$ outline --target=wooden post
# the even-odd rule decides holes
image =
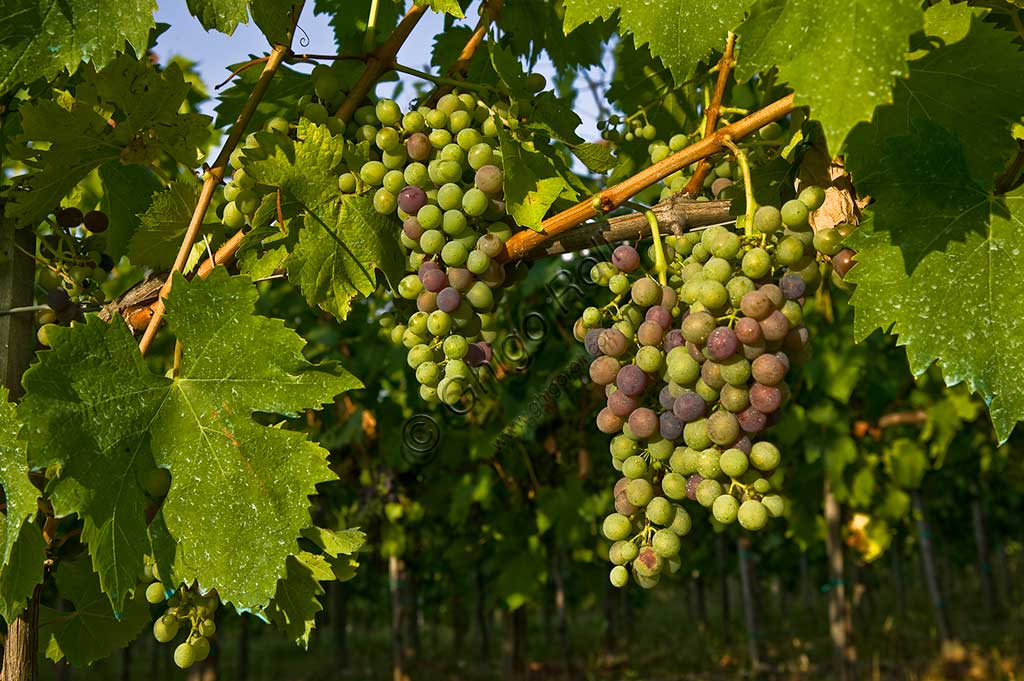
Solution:
[[[824,514],[827,528],[826,539],[829,573],[828,607],[830,636],[832,641],[835,668],[834,677],[838,681],[852,681],[856,678],[855,673],[856,650],[852,640],[852,630],[844,580],[845,570],[843,548],[841,540],[841,509],[831,490],[827,476],[824,482]]]
[[[931,535],[919,490],[914,489],[911,494],[912,503],[916,516],[916,523],[923,571],[935,618],[937,632],[941,642],[951,641],[951,630],[942,594],[938,580]]]
[[[990,617],[994,617],[997,613],[995,590],[993,581],[992,568],[985,518],[978,487],[972,485],[973,498],[971,502],[972,520],[976,549],[978,569],[979,584],[986,610]]]
[[[565,585],[562,569],[562,552],[555,547],[552,557],[552,573],[555,590],[554,597],[557,630],[561,648],[561,652],[564,658],[566,676],[571,678],[575,674],[572,648],[569,633],[569,618],[567,608]]]
[[[760,668],[759,646],[758,641],[757,610],[755,600],[754,576],[752,562],[750,558],[750,541],[748,537],[742,535],[737,542],[737,549],[739,564],[747,643],[747,649],[751,672],[752,676],[757,676]]]
[[[331,625],[334,650],[335,666],[339,671],[347,669],[349,660],[347,631],[348,617],[348,598],[345,585],[334,581],[331,585],[332,592]]]
[[[405,664],[405,648],[403,632],[403,615],[402,593],[403,569],[402,562],[397,556],[393,555],[388,559],[389,575],[389,587],[391,607],[392,668],[392,681],[406,681]]]
[[[35,264],[31,258],[20,252],[18,247],[30,253],[35,253],[35,232],[31,229],[16,230],[13,220],[3,218],[5,204],[0,201],[0,309],[5,310],[18,307],[30,306],[35,302],[33,292]],[[37,586],[24,612],[9,624],[4,647],[2,673],[2,681],[36,681],[38,673],[38,611],[41,586]],[[9,393],[9,399],[14,400],[22,395],[21,378],[31,359],[35,346],[32,314],[0,314],[0,376]]]
[[[476,592],[475,607],[475,615],[479,647],[480,660],[485,662],[490,659],[490,648],[489,625],[487,613],[486,587],[482,570],[479,563],[477,563],[475,573]]]
[[[718,572],[721,603],[722,630],[723,638],[728,641],[731,637],[731,623],[729,577],[728,563],[726,555],[727,547],[723,534],[716,535],[716,555],[718,567]]]

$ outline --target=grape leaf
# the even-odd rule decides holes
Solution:
[[[310,634],[315,626],[315,616],[324,609],[318,598],[326,593],[319,582],[333,580],[334,576],[327,559],[322,556],[306,552],[302,552],[296,556],[288,556],[285,576],[279,580],[276,593],[265,611],[271,622],[277,626],[298,645],[308,648]]]
[[[60,465],[60,477],[51,484],[51,496],[57,515],[79,514],[84,520],[83,534],[104,591],[116,608],[138,581],[144,554],[151,552],[145,518],[146,498],[138,480],[156,465],[170,469],[173,484],[161,510],[175,564],[159,566],[170,583],[198,581],[206,588],[217,588],[222,598],[241,607],[259,607],[269,602],[288,555],[295,552],[300,531],[310,525],[308,497],[318,483],[334,478],[326,464],[326,452],[297,432],[260,425],[251,418],[254,412],[293,414],[331,400],[336,394],[362,385],[342,368],[332,364],[311,365],[302,358],[303,340],[279,321],[251,315],[258,293],[246,277],[230,277],[219,267],[205,280],[186,281],[178,274],[167,300],[166,321],[184,348],[180,374],[172,379],[152,373],[139,355],[133,336],[118,316],[110,326],[90,317],[84,324],[56,332],[53,345],[24,376],[27,395],[21,405],[32,466]]]
[[[458,0],[415,0],[415,5],[428,7],[436,12],[449,14],[457,18],[464,18],[464,14]]]
[[[84,666],[109,655],[112,650],[126,647],[149,623],[149,608],[144,596],[144,589],[139,589],[120,614],[115,614],[108,599],[101,590],[100,584],[87,558],[81,557],[74,560],[61,560],[56,572],[56,584],[61,597],[71,602],[75,608],[70,611],[61,611],[45,606],[40,606],[39,631],[41,642],[45,641],[46,656],[55,662],[65,658],[74,666]]]
[[[380,269],[391,284],[396,285],[404,263],[398,236],[400,229],[395,219],[380,215],[372,207],[372,196],[343,195],[338,188],[337,178],[346,153],[346,143],[342,137],[331,135],[326,126],[317,126],[302,118],[299,125],[297,141],[279,139],[266,158],[244,161],[245,170],[260,183],[281,188],[283,194],[301,205],[306,218],[297,245],[288,261],[289,279],[300,286],[309,304],[319,306],[341,319],[347,316],[353,297],[370,295],[376,287],[376,268]]]
[[[445,71],[455,63],[472,33],[472,29],[465,26],[456,26],[442,32],[435,36],[433,48],[431,52],[431,65],[440,71]]]
[[[572,147],[572,152],[587,168],[593,172],[604,173],[614,168],[618,162],[607,146],[599,143],[586,142]]]
[[[156,195],[148,209],[141,215],[141,225],[131,240],[128,251],[129,258],[133,264],[167,269],[173,261],[198,201],[201,186],[193,181],[176,180],[164,191]]]
[[[857,263],[847,278],[858,286],[851,300],[856,312],[855,335],[863,339],[878,327],[898,335],[898,344],[906,346],[911,370],[918,376],[937,360],[948,386],[964,382],[988,403],[999,440],[1006,440],[1017,421],[1024,417],[1024,387],[1019,380],[1024,364],[1020,338],[1024,335],[1020,304],[1024,290],[1021,254],[1024,250],[1024,189],[999,199],[984,193],[972,181],[958,143],[940,128],[918,120],[916,133],[887,140],[886,155],[872,162],[886,168],[886,180],[865,174],[866,186],[880,190],[876,205],[868,213],[871,220],[850,237],[851,246],[858,250]],[[957,300],[957,314],[949,313],[950,300]],[[880,189],[891,182],[892,190]]]
[[[231,35],[240,23],[244,24],[248,23],[248,0],[187,0],[187,6],[190,13],[196,18],[207,31],[216,30],[226,34]]]
[[[608,41],[614,28],[609,22],[597,21],[578,26],[567,35],[562,29],[562,2],[539,3],[534,0],[505,0],[501,9],[500,22],[503,32],[502,41],[516,54],[525,56],[529,64],[535,64],[542,52],[546,52],[556,71],[600,65],[604,51],[604,43]]]
[[[551,206],[565,191],[572,192],[571,187],[560,174],[550,158],[544,154],[525,147],[504,126],[498,126],[499,138],[504,162],[504,193],[508,212],[519,225],[540,231],[543,218]]]
[[[271,45],[289,45],[289,35],[294,24],[293,15],[296,6],[302,5],[298,0],[249,0],[250,7],[254,23],[258,26]]]
[[[1024,89],[1020,84],[1020,75],[1024,70],[1024,53],[1013,42],[1013,35],[982,20],[984,13],[963,4],[951,5],[943,3],[930,7],[926,14],[926,29],[931,37],[925,50],[912,53],[909,78],[898,81],[894,104],[878,108],[871,126],[861,126],[851,136],[848,147],[852,156],[869,157],[873,150],[885,145],[885,138],[907,134],[909,121],[924,120],[941,127],[960,140],[967,166],[973,176],[989,187],[1017,148],[1009,139],[1010,130],[1024,112]]]
[[[22,611],[35,586],[42,582],[46,546],[39,527],[32,522],[37,510],[38,491],[28,478],[27,445],[19,436],[21,425],[16,415],[15,405],[7,401],[7,389],[0,385],[0,488],[6,503],[6,512],[0,514],[0,615],[9,622]]]
[[[0,9],[0,31],[3,35],[0,45],[0,96],[20,85],[41,78],[49,79],[66,69],[73,74],[82,62],[89,62],[95,68],[101,68],[112,61],[127,41],[140,53],[144,52],[148,44],[150,30],[155,24],[153,14],[157,7],[155,0],[124,2],[120,0],[22,0],[16,3],[4,3]]]
[[[326,14],[330,17],[329,22],[334,30],[336,45],[340,54],[345,54],[362,52],[364,39],[372,0],[316,0],[314,6],[315,14]],[[386,38],[397,24],[405,3],[396,0],[378,0],[376,33],[378,42]]]
[[[811,105],[811,114],[822,123],[830,148],[835,152],[841,149],[848,133],[859,122],[868,120],[876,106],[890,102],[895,78],[907,74],[906,57],[910,35],[923,27],[923,16],[917,0],[896,0],[889,2],[874,0],[759,0],[738,32],[742,40],[742,56],[737,67],[737,77],[742,80],[777,66],[780,80],[787,83],[795,90],[797,103]]]
[[[609,20],[615,12],[619,11],[619,34],[632,35],[637,45],[648,44],[653,55],[659,57],[679,83],[688,78],[696,69],[700,61],[709,55],[713,49],[723,49],[728,33],[741,21],[752,0],[670,0],[658,2],[637,2],[633,0],[565,0],[564,30],[567,35],[580,25],[600,18]]]
[[[66,107],[52,100],[40,100],[21,105],[22,133],[13,140],[12,153],[30,170],[14,178],[6,213],[21,225],[33,224],[52,211],[59,201],[93,170],[110,161],[145,164],[157,158],[162,150],[188,167],[198,160],[198,148],[206,141],[209,116],[177,112],[190,89],[180,69],[175,64],[160,72],[148,61],[122,55],[98,73],[85,67],[82,84],[76,89],[75,99]]]
[[[333,557],[340,555],[352,555],[358,552],[365,543],[366,539],[365,534],[357,528],[353,528],[339,531],[334,531],[314,526],[303,530],[302,536],[312,541],[320,548]]]
[[[140,216],[150,205],[154,194],[162,189],[163,185],[150,169],[136,165],[126,165],[112,161],[99,166],[99,175],[104,187],[104,193],[100,206],[109,219],[109,226],[105,234],[105,246],[103,250],[116,262],[124,255],[140,224]],[[172,245],[171,253],[175,252]]]

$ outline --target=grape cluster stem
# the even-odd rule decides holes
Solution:
[[[705,114],[704,138],[710,137],[714,132],[717,126],[719,117],[723,110],[722,103],[731,72],[736,62],[734,57],[735,35],[731,31],[728,35],[725,50],[716,68],[718,72],[715,87]],[[682,191],[688,196],[696,196],[700,191],[707,176],[711,169],[711,164],[703,158],[698,164],[692,177]]]

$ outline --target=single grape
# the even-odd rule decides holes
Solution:
[[[855,252],[851,249],[843,249],[836,254],[832,259],[832,265],[834,270],[840,278],[844,278],[849,271],[856,263],[854,260]]]
[[[630,503],[639,508],[646,507],[654,497],[654,489],[652,484],[645,479],[641,478],[628,481],[626,487],[626,497]]]
[[[488,206],[488,200],[485,193],[479,189],[473,188],[466,191],[462,198],[462,207],[466,214],[471,216],[478,217],[484,214]]]
[[[83,222],[86,229],[93,233],[101,233],[105,231],[109,224],[109,220],[106,214],[97,210],[92,210],[84,215]]]
[[[743,502],[738,511],[737,516],[739,523],[744,529],[751,531],[757,531],[764,528],[769,518],[768,510],[760,501],[749,499]]]
[[[732,478],[738,478],[748,470],[749,464],[747,456],[740,450],[735,448],[731,448],[724,451],[719,458],[719,462],[722,472]]]
[[[666,411],[659,415],[659,432],[662,438],[670,442],[676,439],[682,435],[684,424],[672,411]]]
[[[186,641],[177,646],[174,652],[173,657],[175,665],[182,669],[188,669],[195,663],[195,652],[192,645]]]
[[[709,358],[716,361],[720,361],[730,357],[735,354],[738,348],[738,339],[733,329],[726,327],[716,327],[708,336],[706,349]]]
[[[783,339],[790,330],[790,324],[788,319],[778,310],[774,310],[765,318],[760,321],[762,333],[766,341],[779,341]]]
[[[714,519],[723,524],[730,524],[736,521],[739,508],[739,502],[732,496],[728,494],[722,494],[715,499],[712,505],[712,512]]]
[[[651,437],[657,432],[659,425],[659,420],[656,414],[650,408],[642,407],[634,410],[628,417],[628,423],[635,436],[641,439],[646,439]],[[619,376],[621,377],[623,372],[620,371]]]
[[[722,495],[723,490],[721,484],[715,480],[711,479],[701,479],[696,486],[694,494],[696,501],[705,507],[711,507],[716,499]]]
[[[673,408],[674,415],[684,423],[689,423],[698,419],[704,416],[706,409],[706,403],[696,392],[686,391],[676,398]]]
[[[766,414],[770,414],[778,410],[781,405],[782,399],[782,393],[778,387],[764,385],[756,383],[750,388],[749,395],[751,406],[761,412]]]
[[[794,199],[784,203],[780,211],[782,222],[788,227],[792,229],[802,231],[807,229],[808,219],[808,206],[798,199]]]
[[[781,460],[781,456],[779,450],[774,444],[765,441],[761,441],[753,444],[750,455],[750,463],[759,470],[767,472],[774,470],[779,464]]]
[[[441,290],[438,294],[437,304],[439,309],[445,312],[450,313],[454,312],[459,306],[462,299],[462,295],[458,290],[450,286]]]
[[[647,386],[647,377],[643,371],[635,365],[630,364],[623,367],[618,372],[616,379],[616,386],[627,394],[633,396],[641,394]]]
[[[403,188],[398,195],[398,208],[410,215],[416,215],[427,203],[427,196],[425,191],[421,187],[410,185]]]
[[[146,598],[149,603],[154,604],[162,603],[166,598],[164,585],[158,581],[152,583],[147,586],[145,593]]]
[[[159,467],[149,470],[142,479],[142,486],[145,492],[150,496],[157,499],[165,497],[170,489],[171,481],[171,476],[169,471],[164,468]]]
[[[633,272],[640,264],[640,256],[636,249],[628,245],[624,244],[617,247],[612,254],[612,264],[619,270],[623,272]]]
[[[801,190],[798,196],[798,200],[805,205],[808,210],[817,210],[824,203],[825,197],[825,192],[821,187],[815,186],[808,186]]]
[[[771,517],[776,518],[781,517],[785,512],[785,502],[782,496],[776,495],[767,495],[762,498],[761,502]]]
[[[767,416],[753,407],[748,407],[737,413],[737,419],[741,428],[745,433],[756,434],[764,430],[767,425]]]
[[[167,643],[173,640],[177,635],[180,628],[180,622],[176,616],[165,614],[157,619],[154,623],[153,628],[154,639],[161,643]]]
[[[751,372],[756,382],[764,385],[773,386],[777,385],[782,381],[786,374],[787,368],[779,358],[775,355],[769,354],[758,356],[751,364]]]
[[[617,565],[611,570],[609,575],[610,583],[617,588],[623,588],[628,584],[629,578],[629,572],[627,568],[622,565]]]

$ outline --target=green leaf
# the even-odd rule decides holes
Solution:
[[[742,40],[742,51],[736,75],[741,81],[777,66],[780,80],[789,84],[795,91],[797,104],[811,105],[811,115],[822,123],[830,148],[835,152],[840,150],[850,130],[859,122],[869,120],[876,106],[890,102],[895,78],[907,75],[906,57],[910,35],[923,27],[923,16],[917,0],[759,0],[738,32]]]
[[[325,14],[330,17],[329,22],[334,30],[336,45],[340,54],[350,54],[364,51],[363,43],[372,0],[315,0],[314,9],[316,14]],[[376,33],[378,42],[384,39],[396,25],[401,14],[404,10],[405,3],[398,0],[378,0]]]
[[[297,432],[261,425],[253,419],[253,413],[294,414],[330,401],[336,394],[362,385],[337,365],[307,363],[302,356],[303,340],[280,321],[251,315],[258,293],[246,277],[231,277],[220,267],[205,280],[186,281],[178,274],[167,300],[167,325],[183,346],[181,370],[175,379],[153,374],[139,354],[134,338],[119,317],[110,326],[90,317],[85,324],[57,331],[52,348],[25,375],[26,396],[22,404],[32,465],[60,467],[60,475],[49,490],[57,515],[79,514],[84,520],[83,535],[104,590],[116,608],[136,585],[144,554],[150,553],[145,514],[146,499],[138,479],[158,465],[170,469],[173,484],[161,508],[173,557],[159,567],[170,583],[198,581],[240,607],[259,607],[270,601],[287,556],[295,552],[301,530],[310,526],[308,497],[318,483],[335,478],[326,465],[326,452]]]
[[[1024,53],[1012,42],[1015,35],[983,20],[984,13],[963,4],[940,3],[930,7],[925,16],[930,37],[926,49],[912,54],[909,79],[898,81],[894,104],[879,108],[870,126],[862,126],[849,138],[850,157],[864,157],[866,166],[875,151],[885,146],[887,139],[912,133],[917,121],[927,121],[928,125],[941,127],[960,142],[970,175],[987,188],[994,184],[994,177],[1018,149],[1008,137],[1012,126],[1020,121],[1024,107],[1024,89],[1020,85],[1020,75],[1024,70]]]
[[[652,54],[660,59],[679,83],[686,80],[696,69],[700,61],[707,57],[713,49],[723,50],[728,33],[741,21],[752,0],[668,0],[657,2],[638,2],[634,0],[565,0],[564,30],[567,34],[582,24],[601,18],[610,19],[615,12],[619,11],[619,33],[623,35],[631,34],[638,45],[648,44]]]
[[[280,579],[273,599],[265,611],[271,622],[280,628],[298,645],[307,649],[310,635],[315,625],[315,616],[324,609],[318,598],[326,593],[318,581],[334,580],[334,576],[329,564],[324,557],[302,551],[298,556],[288,556],[285,576]]]
[[[590,171],[600,173],[605,173],[614,168],[618,162],[607,146],[602,144],[589,142],[583,143],[572,147],[572,152]]]
[[[250,6],[254,23],[259,27],[271,46],[281,44],[286,46],[289,42],[289,33],[292,29],[293,23],[293,12],[296,6],[300,4],[297,0],[250,0]]]
[[[426,6],[436,12],[449,14],[457,18],[464,18],[464,14],[458,0],[416,0],[414,4],[421,6]]]
[[[134,235],[140,224],[140,216],[150,205],[154,194],[162,189],[163,185],[152,171],[147,168],[136,165],[127,165],[112,161],[101,165],[98,172],[104,188],[101,208],[109,219],[109,227],[105,234],[105,252],[116,262],[125,254]]]
[[[199,147],[206,141],[209,116],[178,112],[190,88],[177,64],[159,72],[149,61],[122,55],[98,73],[86,67],[74,101],[67,108],[51,100],[40,100],[21,105],[22,133],[13,141],[12,150],[29,171],[13,177],[7,213],[21,225],[34,224],[53,210],[60,200],[94,169],[112,161],[147,164],[164,152],[188,167],[197,163]],[[118,121],[115,127],[108,124],[110,117]]]
[[[133,264],[166,269],[172,264],[197,204],[201,186],[195,181],[176,180],[164,191],[156,195],[149,207],[141,217],[141,226],[132,238],[127,255]]]
[[[41,78],[51,79],[64,69],[72,73],[85,61],[96,68],[101,68],[112,61],[127,41],[141,54],[147,48],[150,30],[155,24],[153,14],[157,7],[155,0],[141,0],[137,2],[123,2],[119,0],[22,0],[10,4],[4,3],[0,9],[0,57],[0,96],[22,84]]]
[[[504,162],[504,193],[508,212],[519,225],[539,231],[544,216],[563,191],[573,191],[548,156],[522,144],[504,126],[498,126],[499,138]]]
[[[48,658],[56,662],[65,657],[73,666],[84,666],[109,655],[113,650],[126,647],[149,623],[149,608],[144,596],[144,590],[140,588],[121,613],[115,614],[108,599],[102,591],[96,574],[92,571],[89,560],[84,556],[77,559],[60,561],[56,574],[57,589],[62,598],[71,602],[74,607],[69,611],[61,611],[45,606],[40,607],[39,634]]]
[[[216,30],[226,34],[231,35],[240,23],[244,24],[248,23],[248,0],[187,0],[187,6],[189,11],[201,24],[207,31]]]
[[[396,285],[402,271],[404,260],[398,237],[400,229],[397,220],[379,214],[372,207],[372,196],[342,195],[336,181],[346,153],[346,143],[342,137],[331,135],[326,126],[316,126],[303,119],[299,124],[298,141],[280,141],[267,159],[245,161],[246,171],[261,183],[280,188],[285,195],[299,204],[304,214],[304,227],[300,232],[298,244],[288,261],[289,279],[300,286],[307,300],[340,318],[346,318],[353,297],[370,295],[377,286],[376,269],[380,269],[391,284]]]
[[[365,533],[356,528],[334,531],[318,527],[310,527],[302,530],[302,536],[312,541],[320,548],[333,557],[340,555],[352,555],[358,552],[365,543],[366,539]]]
[[[42,582],[46,546],[39,527],[31,521],[36,515],[39,492],[30,481],[26,444],[19,436],[21,425],[16,414],[15,405],[7,401],[7,389],[0,385],[0,488],[6,503],[5,513],[0,513],[0,615],[9,622],[22,611],[35,586]]]

